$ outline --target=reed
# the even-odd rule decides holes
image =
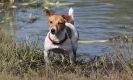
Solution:
[[[114,54],[110,55],[101,56],[97,56],[93,58],[90,57],[90,60],[87,61],[78,59],[76,65],[63,64],[57,61],[48,66],[46,66],[43,58],[43,49],[39,48],[37,44],[37,42],[34,42],[26,41],[22,43],[18,43],[14,40],[12,36],[8,34],[5,30],[1,29],[0,30],[0,76],[0,80],[46,80],[132,80],[133,78],[132,67],[133,69],[132,63],[133,59],[132,58],[133,53],[132,50],[132,39],[129,39],[132,37],[126,39],[124,38],[120,39],[118,37],[117,41],[116,38],[109,41],[112,43],[110,43],[114,48]],[[125,46],[125,43],[129,43],[127,44]],[[123,43],[122,41],[124,39]],[[126,49],[126,51],[123,50]]]

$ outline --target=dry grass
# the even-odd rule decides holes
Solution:
[[[115,39],[110,40],[113,46],[115,50],[113,55],[107,55],[99,57],[96,57],[88,61],[80,60],[78,60],[76,65],[70,66],[72,65],[65,65],[59,62],[56,62],[47,67],[46,68],[45,63],[43,59],[43,50],[38,47],[37,43],[34,42],[32,43],[28,41],[27,41],[23,43],[18,43],[14,40],[13,40],[11,36],[7,34],[4,30],[0,29],[0,80],[133,80],[133,75],[132,71],[133,65],[132,67],[133,62],[132,55],[133,57],[132,44],[132,40],[128,41],[123,39],[125,41],[121,42],[120,43],[121,39],[113,40]],[[123,44],[128,43],[125,45]]]

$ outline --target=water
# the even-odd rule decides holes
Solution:
[[[55,12],[59,13],[60,14],[67,14],[69,8],[72,7],[74,8],[75,25],[79,31],[80,39],[91,40],[105,40],[117,35],[132,35],[133,33],[133,10],[133,4],[132,6],[133,1],[131,0],[87,0],[63,0],[61,1],[74,2],[75,4],[74,6],[70,6],[63,8],[55,8]],[[11,22],[9,23],[9,27],[7,28],[10,33],[13,34],[18,41],[23,41],[27,39],[27,38],[31,40],[31,41],[35,41],[38,40],[40,46],[43,47],[43,42],[47,32],[48,32],[47,17],[41,8],[20,8],[15,11],[15,20],[13,19],[15,22]],[[101,55],[111,53],[110,47],[108,44],[104,43],[95,43],[91,44],[79,44],[78,53],[83,52],[81,53],[86,53],[92,55]],[[35,19],[32,23],[30,20],[30,19]],[[31,16],[31,18],[28,17]]]

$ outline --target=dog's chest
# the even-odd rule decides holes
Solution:
[[[64,43],[60,44],[57,45],[52,43],[52,42],[48,37],[47,35],[45,39],[44,46],[45,50],[49,50],[55,48],[60,48],[67,51],[69,51],[72,49],[71,45],[72,47],[70,39],[68,38]]]

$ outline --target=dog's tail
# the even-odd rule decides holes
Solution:
[[[73,8],[70,8],[68,14],[70,17],[71,15],[72,21],[71,23],[74,24],[74,12]]]

